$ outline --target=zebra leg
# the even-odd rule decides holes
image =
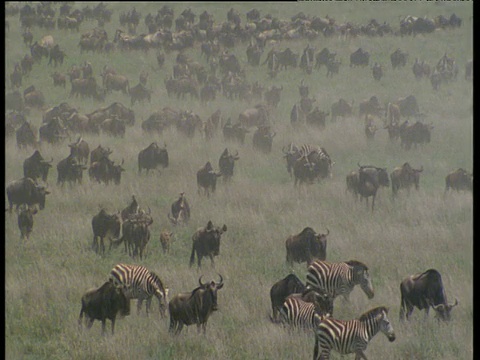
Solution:
[[[151,296],[150,299],[149,297],[146,301],[146,313],[148,317],[150,309],[150,308],[152,300]]]
[[[363,351],[362,350],[358,350],[357,349],[356,354],[355,360],[362,360],[360,359],[368,360]]]
[[[139,315],[140,313],[143,301],[143,299],[138,299],[137,302],[137,314]],[[148,313],[148,307],[147,309],[147,315]]]

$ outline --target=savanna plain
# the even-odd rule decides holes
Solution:
[[[92,150],[100,144],[113,150],[110,159],[125,163],[120,186],[93,183],[85,172],[82,185],[56,185],[56,163],[69,155],[68,140],[58,145],[41,144],[40,151],[44,159],[55,159],[48,178],[49,188],[45,209],[35,215],[31,239],[21,241],[15,213],[5,213],[5,354],[7,359],[312,359],[314,340],[312,333],[290,332],[271,322],[270,287],[292,271],[304,282],[306,278],[306,264],[286,264],[285,238],[309,226],[321,233],[328,228],[327,261],[359,260],[368,265],[376,295],[370,301],[357,286],[346,303],[341,297],[335,301],[335,318],[351,319],[376,306],[387,305],[397,341],[391,343],[380,333],[371,341],[365,353],[371,359],[471,359],[473,355],[473,201],[472,192],[444,192],[446,174],[460,167],[473,170],[473,82],[464,80],[464,65],[473,55],[473,2],[349,2],[226,3],[170,2],[175,18],[188,7],[198,16],[205,10],[212,14],[216,24],[225,21],[231,7],[239,12],[244,25],[247,11],[257,7],[261,14],[288,20],[301,11],[308,16],[331,17],[338,23],[367,23],[373,18],[398,30],[400,19],[408,15],[431,17],[455,13],[463,20],[462,27],[413,36],[395,36],[347,38],[341,35],[268,43],[260,63],[273,46],[282,50],[288,47],[299,55],[309,43],[317,53],[326,46],[343,62],[337,75],[328,78],[324,67],[307,75],[300,68],[281,70],[275,78],[268,77],[266,65],[255,67],[247,63],[246,50],[248,43],[237,42],[229,51],[237,56],[250,84],[257,80],[264,86],[283,86],[280,104],[269,112],[275,134],[271,154],[257,153],[252,146],[252,130],[243,145],[224,141],[221,130],[209,141],[199,132],[191,139],[171,128],[160,134],[142,132],[141,122],[164,107],[194,111],[204,121],[219,108],[224,119],[236,120],[240,112],[256,104],[227,99],[220,92],[215,100],[202,105],[198,99],[167,97],[164,81],[171,75],[177,52],[115,50],[112,54],[81,52],[78,46],[81,34],[98,26],[96,21],[85,20],[78,31],[34,29],[34,41],[50,33],[68,56],[56,69],[44,59],[23,80],[22,91],[31,84],[44,93],[47,106],[43,110],[31,109],[26,119],[39,128],[44,110],[66,101],[84,115],[117,101],[130,108],[130,97],[119,92],[108,94],[104,102],[67,96],[71,88],[54,87],[50,75],[55,70],[66,73],[73,65],[90,61],[98,84],[105,64],[129,78],[132,87],[143,69],[149,73],[147,87],[153,91],[151,101],[132,105],[136,120],[123,139],[102,135],[82,135]],[[77,327],[81,296],[86,290],[103,284],[116,263],[141,264],[160,275],[171,295],[195,289],[199,277],[217,279],[221,273],[225,285],[218,293],[219,310],[210,317],[205,335],[197,334],[195,326],[185,328],[176,338],[168,333],[169,319],[160,317],[155,298],[150,316],[137,315],[135,303],[129,316],[117,320],[115,334],[102,335],[99,321],[88,331]],[[433,124],[431,142],[406,151],[389,139],[386,130],[378,130],[373,141],[366,142],[362,118],[358,118],[358,103],[376,94],[381,104],[414,94],[427,123]],[[101,207],[112,213],[127,207],[133,194],[142,208],[150,208],[154,221],[145,259],[133,259],[119,247],[101,256],[91,249],[93,235],[91,221]],[[449,323],[440,323],[415,309],[410,323],[399,322],[400,283],[406,276],[436,268],[442,275],[449,302],[459,299]],[[345,176],[360,163],[387,168],[389,172],[407,161],[415,168],[423,167],[419,190],[401,191],[393,201],[390,188],[380,188],[373,213],[346,191]],[[334,161],[333,176],[313,184],[294,187],[281,149],[289,143],[322,145]],[[290,124],[290,109],[300,98],[298,90],[302,78],[316,101],[314,105],[327,112],[338,99],[354,100],[354,115],[332,123],[329,116],[324,130]],[[218,170],[218,159],[226,147],[240,154],[231,184],[218,183],[216,192],[209,198],[197,193],[196,171],[208,161]],[[200,268],[188,266],[193,232],[210,220],[217,226],[227,225],[214,268],[206,258]],[[416,57],[434,66],[445,53],[454,58],[459,67],[458,78],[434,91],[428,79],[416,80],[411,68]],[[105,2],[114,15],[104,26],[111,41],[120,25],[119,15],[134,8],[143,15],[136,33],[148,33],[143,19],[149,13],[154,15],[165,3],[147,2]],[[12,73],[15,63],[31,50],[23,43],[18,15],[10,17],[5,39],[6,74]],[[166,145],[170,159],[169,167],[138,175],[137,154],[154,141]],[[34,149],[18,149],[14,137],[5,141],[5,183],[24,177],[22,163]],[[188,225],[173,227],[167,217],[170,205],[184,191],[190,203],[192,216]],[[370,52],[370,67],[349,67],[349,55],[360,47]],[[399,48],[409,53],[407,66],[393,70],[389,55]],[[163,254],[158,236],[163,229],[175,232],[170,254]],[[207,67],[198,42],[183,51],[192,59]],[[371,67],[375,61],[385,68],[381,81],[373,80]],[[157,66],[156,53],[165,53],[164,67]],[[82,9],[88,3],[72,2],[72,7]],[[331,359],[341,359],[339,354],[332,352]]]

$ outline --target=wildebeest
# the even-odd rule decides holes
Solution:
[[[61,118],[55,117],[47,123],[42,124],[39,129],[39,133],[40,141],[42,142],[44,141],[51,144],[55,144],[60,142],[64,140],[65,138],[69,137],[68,130],[66,127],[61,124]]]
[[[35,181],[40,178],[41,178],[43,182],[47,182],[48,170],[52,167],[51,163],[53,159],[50,161],[45,161],[38,150],[35,151],[29,158],[25,159],[23,165],[24,177],[33,179]]]
[[[431,131],[433,128],[433,124],[425,124],[418,121],[410,126],[406,120],[399,128],[399,134],[401,141],[401,145],[405,150],[409,150],[413,144],[415,147],[419,144],[425,143],[429,143],[431,139]]]
[[[231,124],[231,119],[229,118],[227,122],[224,125],[222,130],[223,134],[225,140],[233,140],[239,142],[240,144],[244,144],[245,136],[249,131],[248,129],[239,123]]]
[[[191,267],[193,265],[195,258],[196,253],[198,267],[202,266],[201,265],[201,259],[204,257],[209,257],[211,261],[212,266],[214,266],[214,256],[219,256],[220,240],[222,234],[227,231],[227,227],[224,223],[223,227],[215,227],[212,222],[209,220],[206,227],[202,227],[197,229],[192,237],[192,249],[191,253],[189,266]]]
[[[33,217],[38,211],[36,207],[30,207],[25,204],[20,206],[17,221],[21,236],[22,239],[26,238],[28,240],[31,232],[32,232],[34,222],[33,221]]]
[[[87,166],[83,165],[76,157],[71,154],[66,158],[61,160],[57,165],[57,185],[63,185],[67,181],[72,184],[77,182],[81,184],[83,177],[83,171],[87,169]]]
[[[363,48],[358,48],[357,50],[350,55],[350,67],[355,66],[368,66],[369,60],[369,55],[368,51],[361,49]]]
[[[112,90],[121,91],[125,94],[128,94],[129,87],[129,83],[128,78],[122,75],[113,74],[109,73],[107,73],[103,75],[103,85],[107,92],[111,92]]]
[[[119,213],[112,214],[108,214],[105,209],[102,208],[97,215],[92,218],[92,224],[93,236],[92,249],[98,253],[105,254],[105,247],[104,240],[107,236],[110,240],[109,250],[112,246],[112,239],[118,238],[120,234],[120,230],[122,221]]]
[[[448,304],[445,291],[440,273],[434,269],[430,269],[422,273],[411,275],[403,280],[400,285],[401,299],[400,320],[404,320],[405,314],[408,321],[415,306],[420,310],[425,309],[425,317],[427,317],[431,306],[436,312],[436,317],[441,320],[449,321],[451,317],[451,311],[454,306],[458,305],[458,300],[456,299],[454,304]]]
[[[212,312],[218,310],[217,299],[217,291],[223,287],[223,277],[219,275],[221,280],[217,283],[213,281],[202,284],[202,275],[199,279],[199,287],[195,288],[192,292],[176,294],[170,301],[169,305],[170,321],[169,332],[176,334],[180,333],[184,325],[188,326],[196,323],[199,332],[202,327],[205,334],[207,322]]]
[[[100,144],[98,147],[91,151],[90,156],[90,164],[92,164],[99,161],[104,157],[108,158],[108,156],[112,153],[112,149],[111,151],[110,148],[105,149]]]
[[[279,311],[287,297],[292,294],[297,293],[303,293],[306,289],[305,285],[295,274],[291,273],[284,278],[278,281],[271,287],[270,292],[270,296],[273,314],[271,318],[272,321],[277,321]]]
[[[149,170],[156,169],[159,164],[164,168],[169,166],[169,158],[165,143],[163,148],[160,148],[156,142],[152,142],[148,147],[140,151],[138,155],[138,171],[140,175],[142,169],[146,169],[148,175]]]
[[[79,94],[82,98],[85,97],[98,98],[97,83],[94,77],[90,77],[85,79],[78,78],[71,80],[71,89],[69,97],[75,96],[76,98]]]
[[[273,139],[277,132],[272,131],[270,126],[263,125],[258,127],[253,136],[253,148],[267,154],[271,152],[273,141]]]
[[[24,95],[25,105],[28,106],[40,109],[45,105],[45,98],[42,91],[35,89],[33,86],[28,88],[24,91]],[[28,91],[26,90],[31,89],[31,91],[26,92]]]
[[[170,249],[170,243],[172,242],[173,238],[173,232],[170,232],[165,230],[160,233],[160,241],[162,248],[164,254],[169,253]]]
[[[144,254],[146,257],[146,247],[151,237],[151,233],[149,227],[153,223],[153,219],[150,213],[150,209],[146,214],[142,209],[138,214],[133,217],[129,217],[129,221],[134,225],[133,228],[131,243],[132,242],[134,247],[132,256],[134,257],[139,256],[142,261]]]
[[[412,95],[406,96],[408,97],[398,99],[395,103],[399,107],[400,113],[402,116],[407,117],[415,116],[419,115],[419,107],[416,98]]]
[[[328,228],[326,234],[321,234],[317,233],[310,227],[306,227],[298,234],[289,236],[286,241],[286,261],[291,265],[295,262],[301,263],[306,261],[308,265],[313,259],[325,260],[326,258],[327,236],[330,234]]]
[[[124,221],[128,219],[131,215],[135,215],[139,212],[140,208],[137,201],[134,194],[133,196],[132,194],[132,199],[129,205],[123,209],[122,209],[121,213],[121,217],[122,221]]]
[[[238,151],[234,154],[230,153],[227,147],[225,149],[221,155],[218,163],[220,171],[223,177],[224,182],[228,182],[231,178],[233,175],[235,161],[239,160]]]
[[[331,170],[334,163],[324,148],[317,147],[308,152],[302,152],[301,156],[296,160],[293,165],[294,185],[305,183],[313,183],[314,179],[325,178],[331,175]]]
[[[151,95],[153,91],[147,88],[146,88],[144,84],[139,83],[139,84],[129,89],[129,94],[131,98],[131,106],[133,106],[134,105],[136,101],[141,102],[145,100],[151,101]]]
[[[57,72],[56,72],[51,75],[51,76],[53,79],[53,85],[56,86],[62,86],[64,89],[66,86],[66,76]]]
[[[277,106],[280,101],[280,96],[283,89],[283,85],[279,87],[278,87],[274,85],[268,89],[265,93],[264,95],[265,99],[267,105],[274,107],[278,107]]]
[[[473,191],[473,174],[468,172],[462,168],[458,168],[457,170],[451,172],[446,176],[445,181],[445,193],[450,189],[458,190],[466,190]]]
[[[77,158],[80,163],[87,164],[90,151],[88,143],[81,137],[79,137],[76,142],[68,145],[70,148],[70,154],[75,157]]]
[[[257,104],[254,108],[250,108],[245,110],[239,114],[238,123],[242,125],[247,128],[258,126],[267,125],[269,122],[269,118],[268,111],[265,105],[261,104]]]
[[[177,200],[171,204],[171,215],[169,212],[168,216],[169,220],[175,225],[180,224],[186,224],[190,218],[190,207],[183,191]]]
[[[108,185],[112,181],[117,185],[119,185],[121,181],[121,173],[125,171],[125,170],[122,166],[124,162],[123,158],[121,163],[117,165],[114,164],[114,162],[106,157],[103,157],[98,161],[91,164],[89,170],[89,175],[90,179],[101,183],[102,182]]]
[[[210,194],[215,192],[216,186],[217,177],[222,176],[221,172],[215,172],[209,160],[202,168],[198,170],[196,176],[197,176],[197,180],[198,192],[199,194],[203,191],[205,195],[210,196]]]
[[[358,180],[354,186],[355,192],[359,194],[361,198],[365,198],[367,207],[368,209],[368,198],[372,196],[372,213],[374,209],[375,198],[377,191],[380,186],[389,186],[389,180],[388,173],[386,168],[381,168],[373,166],[362,166],[358,164],[359,168],[358,173]]]
[[[108,135],[116,137],[121,137],[122,139],[125,135],[126,130],[126,126],[125,122],[120,119],[119,119],[117,115],[112,115],[111,118],[108,118],[101,122],[100,127],[102,130],[102,132]]]
[[[17,146],[20,148],[25,148],[28,146],[36,147],[38,144],[35,133],[36,132],[34,126],[29,123],[28,121],[24,121],[22,125],[15,131]]]
[[[45,201],[46,195],[51,194],[43,185],[38,185],[35,181],[30,178],[23,178],[21,179],[12,181],[8,184],[6,188],[6,192],[9,204],[9,210],[11,213],[14,203],[16,206],[16,210],[21,204],[25,204],[31,206],[38,204],[40,210],[44,209],[45,205]]]
[[[353,105],[354,101],[353,99],[351,104],[350,104],[346,101],[344,99],[340,99],[339,101],[332,104],[331,109],[331,121],[334,122],[338,116],[345,117],[351,115],[353,110]]]
[[[408,57],[408,53],[405,52],[398,48],[390,55],[391,62],[393,69],[403,67],[406,65]]]
[[[106,322],[107,319],[111,320],[112,326],[112,334],[114,334],[114,327],[117,314],[124,316],[128,316],[130,313],[130,300],[125,295],[123,287],[118,287],[110,281],[106,281],[101,287],[88,290],[81,298],[82,305],[78,321],[79,326],[81,327],[84,313],[87,323],[87,329],[92,327],[94,320],[100,320],[102,323],[102,334],[105,334]]]
[[[322,65],[326,65],[330,62],[334,61],[336,56],[336,52],[332,52],[327,48],[323,48],[320,52],[315,55],[315,61],[316,59],[315,65],[315,69],[319,69]]]
[[[365,115],[371,115],[381,117],[382,115],[382,110],[383,110],[381,106],[377,96],[373,95],[367,100],[365,100],[359,103],[359,117],[363,117]]]
[[[419,188],[420,173],[423,171],[423,166],[419,169],[413,169],[407,161],[401,167],[397,167],[391,172],[390,177],[391,182],[392,186],[392,192],[395,196],[400,188],[406,188],[409,192],[411,186],[414,185],[416,190],[420,189]]]

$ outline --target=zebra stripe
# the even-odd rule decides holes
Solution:
[[[369,298],[373,298],[374,292],[367,266],[359,261],[352,260],[347,262],[331,263],[324,261],[317,260],[308,265],[306,286],[309,286],[319,292],[325,292],[334,299],[336,296],[341,295],[347,300],[355,285],[360,285],[362,289]]]
[[[395,335],[394,330],[387,316],[389,310],[385,307],[381,306],[370,310],[357,319],[347,321],[339,320],[330,317],[322,320],[315,329],[315,337],[314,360],[328,360],[332,349],[343,355],[352,353],[356,353],[356,359],[366,358],[364,353],[370,340],[380,331],[384,333],[391,342],[395,340]]]
[[[324,148],[315,145],[305,144],[304,144],[299,147],[298,146],[299,159],[306,158],[308,162],[308,159],[309,155],[314,152],[318,153],[321,159],[323,159],[327,160],[330,168],[333,166],[334,162],[332,162],[330,157]]]
[[[307,302],[297,297],[288,297],[280,310],[280,315],[283,323],[288,324],[294,328],[310,329],[314,329],[325,317],[330,316],[330,314],[318,313],[316,312],[315,303]]]
[[[151,303],[152,297],[156,296],[159,302],[159,308],[161,316],[165,316],[166,309],[168,302],[168,289],[165,288],[161,280],[155,273],[140,265],[117,264],[111,271],[110,276],[110,280],[117,284],[126,286],[126,295],[131,299],[138,299],[137,304],[137,313],[140,313],[143,300],[146,300],[146,312],[148,316]]]

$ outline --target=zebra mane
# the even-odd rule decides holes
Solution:
[[[383,312],[388,313],[388,308],[384,306],[378,306],[378,307],[371,309],[361,315],[358,319],[360,321],[364,321],[370,318],[374,318],[375,317],[379,314]]]
[[[350,260],[344,263],[348,264],[349,266],[356,267],[362,267],[366,270],[368,270],[368,267],[363,263],[359,261],[355,260]]]

